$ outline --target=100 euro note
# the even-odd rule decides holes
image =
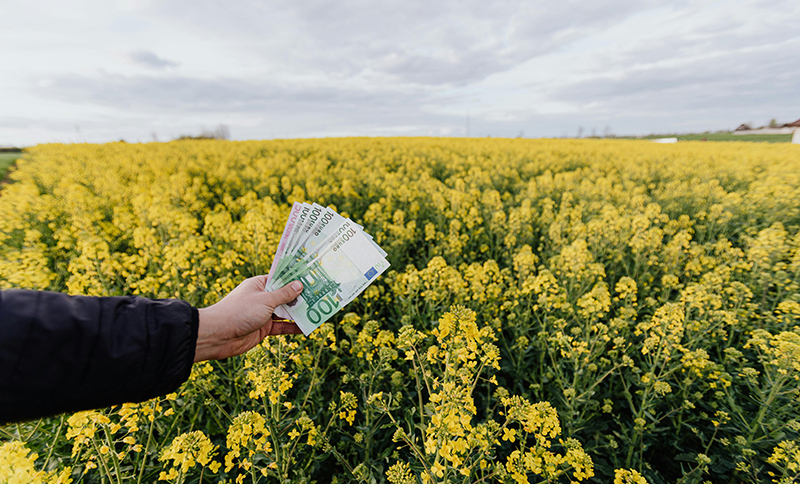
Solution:
[[[331,317],[342,307],[359,295],[372,281],[390,267],[389,263],[366,235],[352,221],[346,220],[328,238],[309,253],[271,280],[268,289],[273,290],[295,280],[302,281],[304,288],[297,300],[281,307],[296,322],[304,334],[308,335]]]
[[[315,250],[318,245],[323,244],[334,234],[351,226],[355,226],[369,239],[371,244],[380,252],[384,258],[387,254],[374,241],[370,235],[363,232],[363,227],[357,224],[348,218],[343,217],[331,209],[322,206],[315,203],[306,217],[305,225],[299,228],[295,228],[293,232],[295,234],[287,249],[279,253],[277,264],[273,263],[273,273],[278,276],[287,272],[291,267],[308,254]]]

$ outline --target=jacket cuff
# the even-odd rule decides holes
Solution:
[[[142,298],[133,298],[148,305],[148,334],[146,348],[142,355],[144,364],[140,389],[145,391],[136,390],[136,385],[132,385],[131,393],[122,398],[126,401],[142,401],[176,391],[190,377],[195,355],[198,334],[199,318],[198,310],[184,301],[171,299],[159,300],[150,300]]]
[[[196,352],[196,345],[198,337],[199,327],[199,310],[195,307],[191,307],[191,315],[190,328],[191,336],[190,340],[192,344],[189,352],[188,371],[184,379],[184,381],[188,380],[193,365]]]
[[[178,348],[176,356],[181,355],[181,360],[174,360],[176,367],[180,370],[175,372],[163,371],[169,380],[164,382],[167,385],[154,393],[150,398],[177,391],[189,378],[193,367],[199,328],[199,312],[197,308],[189,306],[190,312],[190,316],[185,323],[189,333],[182,344],[179,346],[184,346],[183,351]],[[187,304],[181,301],[174,301],[177,303]],[[171,372],[172,377],[169,376]]]

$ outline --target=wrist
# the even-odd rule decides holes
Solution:
[[[213,306],[205,308],[198,309],[198,332],[195,350],[194,363],[207,360],[214,359],[218,348],[218,341],[214,337],[214,329],[216,326],[214,322],[216,318],[213,310]]]

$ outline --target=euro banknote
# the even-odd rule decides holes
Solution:
[[[317,204],[294,204],[274,258],[266,289],[272,291],[298,279],[305,288],[298,299],[275,309],[275,315],[294,320],[305,334],[309,334],[364,291],[370,284],[390,266],[385,253],[362,226],[330,209]]]

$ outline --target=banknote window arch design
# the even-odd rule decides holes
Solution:
[[[300,295],[309,307],[312,307],[323,298],[328,295],[335,296],[341,285],[328,275],[319,263],[314,263],[307,273],[301,275],[299,279],[303,284],[304,291]]]

